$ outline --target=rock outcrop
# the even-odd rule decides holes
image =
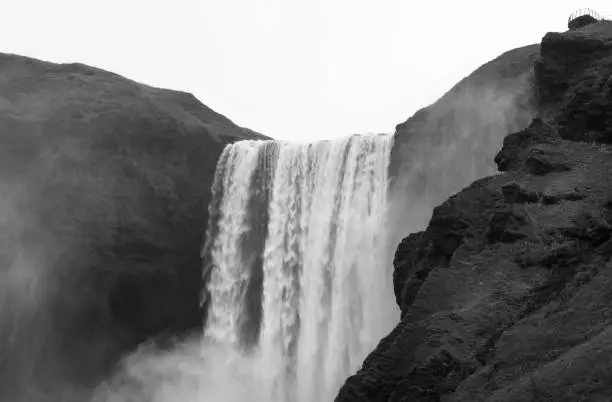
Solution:
[[[494,159],[501,174],[480,178],[435,208],[427,229],[404,238],[397,249],[394,262],[394,290],[401,313],[400,323],[363,362],[363,367],[345,382],[336,401],[607,401],[612,393],[612,372],[609,368],[612,352],[612,180],[608,173],[612,167],[611,129],[612,123],[612,22],[600,22],[574,31],[545,34],[534,70],[537,116],[527,127],[507,136]]]
[[[178,335],[201,328],[203,314],[198,307],[201,284],[200,250],[207,222],[207,210],[216,162],[224,146],[233,140],[266,137],[240,127],[186,93],[150,87],[105,71],[79,64],[55,64],[14,55],[0,54],[0,304],[0,400],[34,402],[40,390],[42,401],[69,400],[65,393],[102,373],[125,351],[152,337]]]
[[[584,14],[572,19],[568,21],[568,29],[576,29],[581,28],[588,25],[593,24],[598,22],[598,19],[597,19],[591,15],[587,14]]]

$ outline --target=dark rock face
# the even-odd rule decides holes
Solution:
[[[612,358],[612,260],[612,180],[609,174],[612,162],[608,131],[612,106],[609,83],[611,61],[612,23],[600,23],[562,34],[547,34],[542,41],[541,57],[536,66],[536,90],[539,114],[526,129],[508,135],[495,159],[501,173],[475,181],[436,208],[426,230],[409,235],[399,244],[394,261],[394,291],[403,315],[398,325],[365,360],[362,368],[345,382],[336,401],[594,401],[607,400],[611,394],[612,374],[608,367]]]
[[[200,103],[191,94],[149,87],[102,70],[78,64],[57,65],[14,55],[0,54],[0,219],[0,400],[25,401],[71,401],[66,393],[103,373],[123,352],[152,337],[178,335],[201,328],[202,312],[198,307],[201,282],[200,250],[207,222],[207,210],[215,165],[224,145],[239,138],[266,138],[239,126]]]
[[[587,14],[585,14],[573,19],[568,22],[568,29],[576,29],[581,28],[588,25],[593,24],[598,22],[598,20],[592,16]]]

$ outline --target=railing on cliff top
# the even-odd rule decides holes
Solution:
[[[568,19],[568,23],[577,18],[581,16],[588,15],[599,21],[605,20],[609,20],[612,16],[610,15],[602,15],[593,10],[589,8],[585,8],[583,9],[577,10],[571,13]]]

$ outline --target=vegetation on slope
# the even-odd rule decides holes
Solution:
[[[26,389],[45,389],[45,401],[64,398],[53,393],[60,381],[73,385],[96,379],[125,351],[152,337],[177,335],[201,328],[202,315],[198,305],[201,285],[200,251],[207,222],[207,210],[216,162],[225,144],[239,138],[266,138],[239,126],[200,103],[190,94],[145,86],[109,72],[78,64],[54,64],[18,56],[0,54],[0,280],[0,397],[10,395],[15,399],[36,400],[35,394],[26,394]]]

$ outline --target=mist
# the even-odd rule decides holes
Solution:
[[[403,125],[398,126],[392,157],[391,177],[393,177],[389,197],[390,222],[394,223],[390,231],[390,243],[396,245],[408,234],[425,229],[434,209],[450,196],[480,178],[498,173],[493,159],[500,149],[505,136],[528,126],[536,112],[533,97],[533,72],[529,71],[508,82],[491,82],[474,85],[459,85],[433,105],[418,112]]]
[[[91,274],[91,258],[84,235],[79,229],[82,206],[74,196],[77,191],[95,198],[104,196],[94,189],[95,182],[87,178],[78,178],[75,171],[66,171],[64,163],[88,157],[87,149],[64,141],[57,143],[41,140],[34,144],[25,132],[2,132],[3,137],[15,135],[19,137],[9,139],[11,147],[4,150],[3,160],[4,168],[0,178],[0,327],[0,399],[15,402],[83,401],[89,396],[91,386],[98,381],[118,352],[108,330],[110,320],[103,295],[105,286],[101,281],[97,283]],[[87,202],[87,216],[90,220],[98,217],[92,212],[97,206]],[[71,191],[65,186],[71,183],[76,184]],[[63,151],[57,153],[56,144]]]
[[[100,385],[95,391],[92,402],[240,402],[246,401],[268,402],[271,390],[264,387],[271,382],[267,376],[266,365],[257,354],[244,354],[231,345],[208,342],[198,337],[174,344],[170,349],[159,348],[151,344],[145,344],[134,353],[123,360],[111,378]]]

